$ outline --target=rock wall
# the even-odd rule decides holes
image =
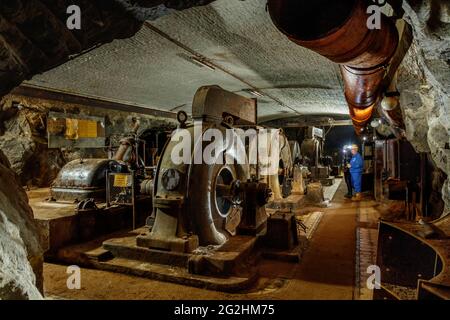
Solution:
[[[412,46],[399,70],[399,81],[398,86],[401,93],[401,103],[405,119],[407,139],[412,143],[418,152],[430,152],[433,160],[438,168],[447,175],[447,179],[442,188],[442,196],[446,205],[445,214],[450,214],[450,181],[448,177],[450,173],[450,101],[449,97],[450,79],[450,1],[430,0],[410,0],[404,1],[405,19],[413,26],[414,40]]]
[[[215,0],[170,0],[162,1],[134,0],[10,0],[0,2],[0,97],[5,95],[24,80],[29,79],[34,75],[51,69],[66,62],[74,56],[113,40],[131,37],[142,27],[142,23],[147,19],[154,19],[174,11],[207,4]],[[78,5],[81,10],[81,29],[68,30],[67,23],[70,16],[67,12],[68,7],[74,4]]]
[[[7,299],[41,299],[43,286],[42,270],[43,264],[43,252],[39,243],[39,234],[33,219],[33,214],[28,204],[28,199],[24,191],[18,182],[17,176],[9,167],[9,162],[0,150],[0,300]]]
[[[107,158],[107,149],[82,149],[78,150],[64,149],[48,149],[47,144],[47,116],[50,111],[105,117],[106,121],[106,132],[107,140],[112,139],[112,145],[118,145],[118,141],[123,134],[129,132],[133,124],[133,119],[138,119],[141,123],[141,128],[158,128],[170,130],[175,127],[175,121],[148,115],[96,108],[89,108],[85,106],[19,96],[10,95],[5,97],[0,105],[0,148],[9,160],[11,167],[19,176],[21,185],[43,187],[48,187],[61,169],[68,162],[81,157],[86,158]]]
[[[81,30],[69,30],[66,25],[68,17],[67,8],[74,3],[69,0],[53,0],[49,1],[33,0],[11,0],[9,1],[0,1],[0,94],[1,97],[24,80],[30,78],[36,74],[50,69],[67,61],[73,55],[79,54],[85,50],[111,41],[115,39],[131,37],[140,29],[142,22],[137,21],[132,15],[124,11],[122,6],[113,1],[99,1],[81,0],[76,2],[82,9],[82,23]]]
[[[175,10],[182,10],[190,8],[196,6],[201,6],[206,5],[215,1],[216,0],[172,0],[160,1],[161,4],[155,6],[151,1],[141,0],[136,1],[134,0],[114,0],[121,6],[129,13],[139,21],[155,20],[162,16],[169,14]]]

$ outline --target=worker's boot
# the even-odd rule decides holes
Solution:
[[[352,199],[353,195],[351,193],[347,193],[345,196],[345,198],[350,199]]]
[[[362,194],[360,193],[356,193],[354,197],[353,196],[352,201],[361,201],[362,199]]]

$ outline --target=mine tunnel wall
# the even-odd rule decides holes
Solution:
[[[57,112],[78,115],[105,117],[107,145],[110,139],[112,146],[118,146],[120,138],[131,130],[133,126],[133,119],[140,120],[141,129],[154,128],[170,130],[175,128],[175,120],[149,115],[98,108],[92,108],[88,106],[14,95],[7,95],[0,105],[0,148],[8,159],[13,170],[18,174],[21,185],[31,187],[48,187],[65,164],[72,160],[81,158],[107,158],[107,148],[87,149],[66,149],[62,148],[48,149],[47,120],[49,112]]]
[[[118,145],[120,137],[131,130],[134,120],[139,120],[142,129],[151,128],[158,128],[169,131],[175,127],[175,120],[151,115],[98,108],[89,108],[89,106],[10,94],[0,101],[0,248],[0,299],[41,299],[43,292],[43,246],[40,242],[41,236],[33,217],[33,213],[28,204],[28,199],[23,187],[48,187],[65,164],[73,159],[84,158],[107,158],[107,149],[49,149],[47,145],[47,118],[50,111],[77,115],[104,117],[106,125],[106,140],[111,140],[112,145]]]
[[[437,167],[448,176],[442,187],[442,196],[446,206],[443,215],[450,214],[450,181],[448,177],[450,173],[450,99],[449,95],[450,85],[450,60],[449,56],[450,32],[449,2],[429,0],[427,1],[405,1],[403,5],[405,12],[405,20],[413,26],[414,38],[413,43],[399,70],[399,78],[398,88],[401,94],[401,105],[406,127],[406,136],[418,152],[430,152],[433,160]]]
[[[25,299],[38,299],[42,298],[43,288],[43,252],[40,242],[40,233],[33,219],[33,213],[29,205],[27,196],[25,192],[18,182],[18,177],[9,166],[9,162],[0,149],[0,267],[0,299],[12,299],[16,300]]]
[[[3,97],[23,81],[38,73],[46,71],[67,61],[70,56],[118,38],[130,37],[138,31],[145,19],[154,19],[170,12],[161,6],[155,10],[132,5],[127,1],[84,1],[83,13],[87,21],[96,21],[83,27],[84,34],[80,32],[69,32],[65,29],[66,9],[72,2],[64,0],[56,0],[51,8],[39,1],[10,1],[0,4],[0,27],[3,31],[0,37],[0,100],[0,138],[0,249],[0,299],[41,299],[43,294],[43,251],[39,243],[40,234],[33,220],[33,214],[28,204],[28,199],[22,186],[28,184],[42,187],[48,186],[65,163],[73,158],[106,156],[103,151],[84,151],[80,154],[74,151],[51,150],[47,148],[45,121],[49,111],[55,111],[104,116],[110,125],[107,133],[122,133],[134,115],[145,125],[169,125],[167,120],[117,111],[93,109],[89,111],[85,106],[69,105],[47,101],[8,96]],[[173,9],[182,9],[211,2],[207,0],[189,1],[169,1]],[[19,110],[11,109],[13,100],[25,107]],[[16,23],[16,19],[27,23]]]

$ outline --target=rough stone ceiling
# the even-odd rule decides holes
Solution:
[[[344,99],[338,67],[324,58],[290,42],[273,26],[265,9],[266,0],[219,0],[210,5],[173,13],[146,24],[132,39],[118,40],[87,53],[57,68],[33,78],[26,84],[67,92],[157,109],[174,111],[185,110],[189,112],[193,96],[197,88],[203,85],[217,84],[228,90],[254,97],[245,90],[257,88],[265,96],[259,99],[259,115],[263,119],[316,114],[347,114],[348,110]],[[203,67],[189,58],[198,53],[216,66],[215,70]]]

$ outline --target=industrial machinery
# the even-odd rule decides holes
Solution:
[[[110,196],[107,192],[107,178],[108,174],[132,174],[136,185],[136,190],[140,193],[150,195],[152,194],[152,181],[147,174],[145,170],[145,161],[146,141],[142,140],[137,133],[141,124],[136,119],[133,129],[130,133],[124,135],[112,159],[78,159],[70,162],[64,166],[53,183],[50,190],[52,201],[77,203],[87,200],[104,203]]]
[[[294,163],[295,159],[292,152],[291,145],[283,130],[279,130],[278,134],[279,136],[279,148],[278,155],[279,153],[278,170],[278,175],[273,175],[265,176],[266,182],[272,190],[272,196],[270,200],[271,202],[275,201],[279,201],[288,197],[292,192],[292,182],[294,171]]]
[[[293,164],[296,165],[300,164],[302,160],[301,149],[299,142],[294,140],[290,140],[289,143],[291,151],[292,158],[293,160]]]
[[[239,162],[234,150],[230,153],[224,141],[223,148],[217,154],[218,158],[225,152],[232,160],[224,164],[218,159],[214,164],[175,164],[172,160],[172,151],[178,146],[176,141],[169,142],[163,154],[156,173],[154,200],[155,223],[152,230],[148,235],[138,238],[138,243],[152,248],[185,252],[191,252],[199,246],[223,245],[231,235],[243,233],[257,235],[265,228],[267,217],[264,211],[264,205],[271,199],[273,189],[276,198],[280,196],[284,177],[289,175],[292,168],[292,160],[287,139],[283,136],[280,142],[279,161],[279,166],[277,174],[262,176],[258,164],[252,165],[248,159]],[[193,114],[194,124],[188,125],[181,123],[190,134],[192,149],[200,148],[203,154],[206,144],[201,141],[201,136],[196,136],[195,131],[204,132],[211,128],[219,129],[226,138],[226,130],[239,127],[252,128],[258,131],[256,101],[240,97],[216,86],[199,88],[193,103]],[[252,177],[251,172],[257,172]]]
[[[450,218],[446,216],[431,222],[426,222],[422,219],[417,222],[393,222],[381,221],[379,225],[377,259],[377,265],[380,266],[381,276],[380,290],[374,290],[374,300],[450,300],[450,280],[448,276],[450,272],[449,256],[448,254],[450,229]]]
[[[105,202],[106,196],[106,172],[113,166],[118,165],[117,161],[106,159],[79,159],[70,162],[64,166],[54,181],[50,190],[52,200],[60,202],[70,202],[74,203],[89,199],[93,199],[99,202]]]
[[[306,133],[306,137],[301,146],[301,152],[305,162],[308,166],[311,173],[311,179],[314,181],[320,181],[324,184],[329,184],[328,181],[330,177],[331,169],[330,165],[332,161],[329,161],[329,159],[323,156],[324,133],[322,129],[317,128],[313,127],[309,127]]]
[[[292,194],[297,195],[304,195],[306,191],[307,186],[306,182],[310,174],[308,167],[303,165],[302,161],[302,157],[300,144],[296,141],[289,141],[294,166],[293,168],[291,180],[292,182],[291,186],[291,190]]]
[[[417,153],[408,140],[391,138],[384,140],[376,139],[374,147],[375,198],[381,203],[387,203],[390,215],[384,217],[379,226],[376,265],[380,267],[380,289],[374,291],[374,300],[450,300],[450,265],[449,260],[450,216],[443,214],[442,196],[433,196],[434,183],[431,178],[435,165],[430,166],[428,155],[424,153]]]
[[[238,268],[263,248],[288,251],[299,259],[297,224],[294,214],[287,213],[268,215],[264,206],[272,199],[283,196],[281,191],[284,179],[292,175],[293,163],[289,142],[281,130],[273,130],[272,135],[281,137],[273,144],[269,139],[261,143],[259,133],[266,129],[257,126],[257,100],[242,97],[216,86],[207,86],[198,89],[193,102],[192,111],[193,123],[187,123],[187,115],[182,112],[178,114],[179,126],[165,147],[156,170],[153,194],[153,219],[147,229],[141,230],[136,238],[111,239],[103,243],[103,248],[111,252],[115,258],[100,265],[116,269],[118,264],[127,272],[155,276],[162,279],[221,290],[234,290],[247,284],[255,278],[256,274],[251,267],[243,271]],[[238,149],[230,147],[228,138],[238,132],[245,132],[248,138],[255,137],[258,142],[258,153],[268,151],[275,155],[277,168],[272,172],[265,170],[270,163],[252,162],[248,152],[243,158]],[[196,156],[205,154],[212,139],[205,139],[210,128],[222,134],[214,139],[220,139],[212,161],[196,161]],[[125,264],[121,258],[146,262],[146,271]],[[151,263],[164,264],[179,268],[180,272],[166,272],[160,268],[152,267]],[[252,144],[250,139],[239,145],[245,151],[249,151]],[[179,163],[174,155],[180,156],[188,161]],[[186,149],[180,147],[180,141],[185,145]]]
[[[109,159],[77,159],[66,164],[60,171],[49,190],[50,196],[47,202],[44,197],[41,201],[31,203],[37,219],[47,229],[48,247],[46,257],[55,258],[64,246],[91,240],[97,237],[117,231],[144,225],[146,220],[152,209],[152,195],[153,191],[152,166],[153,160],[146,163],[145,153],[158,157],[158,149],[146,152],[158,144],[153,144],[152,138],[156,137],[160,139],[165,136],[151,135],[147,129],[138,134],[140,121],[134,121],[133,130],[122,137],[119,145],[116,149],[110,148],[115,154]]]

